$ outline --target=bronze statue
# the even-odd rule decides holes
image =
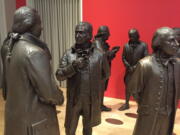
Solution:
[[[94,44],[96,47],[102,51],[102,53],[104,53],[109,64],[109,69],[111,66],[111,61],[115,58],[116,54],[119,50],[120,47],[118,46],[113,47],[110,51],[110,47],[109,44],[105,41],[107,41],[110,35],[109,28],[106,26],[100,26],[97,33],[95,37]],[[101,111],[111,111],[111,108],[108,107],[103,104],[104,98],[104,93],[106,90],[108,85],[109,77],[107,80],[103,81],[102,86],[102,94],[101,107]]]
[[[175,27],[175,28],[172,29],[174,30],[177,42],[180,44],[180,28]],[[179,48],[176,56],[179,58],[180,58],[180,48]]]
[[[144,58],[138,62],[137,66],[128,84],[128,90],[131,92],[138,104],[138,116],[134,130],[133,135],[172,135],[175,116],[179,98],[180,98],[180,66],[179,59],[175,59],[174,56],[178,49],[178,44],[175,38],[173,29],[166,27],[162,27],[157,30],[154,35],[152,40],[152,44],[153,54]]]
[[[128,33],[129,37],[129,42],[125,44],[123,51],[122,58],[122,60],[124,64],[126,69],[124,78],[125,88],[125,93],[126,97],[125,100],[126,100],[125,104],[124,104],[118,109],[121,111],[128,109],[129,109],[129,102],[131,94],[128,90],[127,88],[127,84],[130,79],[133,72],[136,67],[137,62],[141,59],[148,55],[148,51],[146,43],[143,43],[145,42],[139,40],[140,36],[138,30],[133,28],[134,29],[130,29]]]
[[[4,70],[3,83],[4,98],[6,99],[5,108],[5,135],[59,135],[59,129],[58,120],[56,114],[56,109],[55,105],[59,105],[63,103],[64,99],[62,92],[58,88],[56,84],[52,73],[50,64],[51,56],[46,44],[39,39],[42,30],[40,16],[36,10],[28,7],[21,7],[15,11],[13,24],[12,28],[12,32],[9,33],[1,49]]]
[[[83,121],[83,135],[92,135],[92,127],[96,126],[101,123],[101,111],[100,107],[101,103],[101,83],[102,79],[106,80],[109,77],[108,72],[109,74],[108,63],[103,59],[105,59],[104,55],[96,48],[92,45],[91,41],[92,35],[92,25],[87,22],[80,22],[75,29],[75,38],[76,42],[74,46],[65,52],[64,56],[61,58],[59,67],[56,73],[56,76],[59,81],[67,80],[67,97],[66,114],[65,121],[66,135],[75,135],[75,133],[80,115],[82,115]]]

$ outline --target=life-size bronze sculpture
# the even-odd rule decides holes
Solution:
[[[60,61],[59,67],[56,73],[57,79],[60,81],[67,79],[67,97],[66,116],[65,121],[66,135],[75,135],[75,133],[80,115],[82,115],[83,121],[83,135],[92,135],[92,126],[97,126],[101,121],[101,111],[100,107],[101,103],[101,83],[102,79],[106,79],[109,77],[108,72],[109,74],[108,63],[103,63],[105,62],[105,58],[101,52],[96,48],[92,45],[91,41],[92,35],[92,25],[87,22],[80,22],[75,29],[75,38],[76,42],[73,47],[66,51],[64,55]]]
[[[6,99],[5,108],[5,135],[59,135],[59,128],[55,105],[59,105],[63,103],[64,99],[62,92],[58,88],[55,82],[55,79],[51,71],[50,61],[51,59],[51,55],[45,43],[39,40],[40,35],[42,30],[40,17],[35,9],[32,9],[28,7],[22,7],[19,9],[17,9],[14,15],[14,20],[11,33],[9,33],[1,49],[4,71],[4,82],[3,80],[4,98]]]
[[[127,84],[130,79],[133,72],[136,67],[137,62],[141,59],[148,55],[148,51],[146,43],[143,43],[145,42],[139,40],[140,36],[138,30],[133,28],[134,29],[130,29],[128,33],[129,37],[129,42],[125,44],[123,51],[122,58],[122,60],[124,64],[126,69],[124,78],[125,88],[126,86],[125,90],[126,102],[118,109],[121,111],[128,109],[129,109],[129,102],[131,94],[128,90],[127,88]]]
[[[128,84],[128,88],[132,93],[134,97],[138,104],[138,116],[134,130],[133,135],[172,135],[173,128],[178,101],[180,97],[180,69],[179,60],[174,58],[178,48],[178,44],[175,38],[174,31],[170,28],[164,27],[158,29],[155,33],[152,40],[152,44],[153,54],[144,58],[138,62],[137,66]]]
[[[120,47],[118,46],[113,47],[110,51],[110,46],[106,41],[109,39],[110,33],[108,26],[100,26],[97,33],[95,37],[94,44],[94,45],[104,53],[109,64],[109,69],[111,66],[111,62],[115,57],[116,53],[118,52]],[[108,85],[109,77],[107,80],[103,81],[102,86],[102,96],[101,107],[101,111],[111,111],[111,108],[108,107],[103,104],[104,98],[104,93],[106,90]]]

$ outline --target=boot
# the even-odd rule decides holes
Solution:
[[[127,104],[124,104],[117,110],[122,111],[129,109],[129,104],[125,103]]]
[[[106,111],[107,112],[112,110],[112,109],[104,105],[101,105],[101,111]]]

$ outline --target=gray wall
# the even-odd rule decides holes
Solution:
[[[16,1],[14,0],[0,0],[0,14],[1,12],[0,17],[0,47],[1,47],[4,40],[7,35],[7,34],[11,29],[11,27],[13,19],[14,12],[16,9]],[[2,85],[2,64],[1,57],[0,58],[0,88]],[[1,53],[0,55],[1,56]]]
[[[2,43],[7,34],[7,32],[11,30],[12,20],[13,22],[13,16],[16,9],[16,1],[14,0],[0,0],[0,14],[1,12],[0,19],[0,42],[2,46]]]

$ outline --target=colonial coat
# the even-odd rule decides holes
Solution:
[[[4,95],[6,100],[5,107],[5,135],[59,135],[59,129],[56,110],[55,105],[63,103],[63,96],[61,91],[57,87],[51,70],[50,61],[50,52],[48,55],[48,51],[46,44],[42,42],[31,34],[27,33],[21,36],[15,43],[10,55],[8,51],[8,45],[11,39],[11,37],[5,41],[1,49],[4,68],[4,81],[3,86],[5,94]]]
[[[126,69],[124,79],[125,84],[127,84],[127,83],[131,76],[132,72],[132,71],[129,70],[129,68],[135,66],[138,62],[141,59],[148,55],[148,51],[147,44],[145,42],[141,41],[138,41],[140,42],[136,44],[134,48],[132,46],[130,42],[130,41],[124,45],[122,56],[122,60],[124,65],[125,65]]]
[[[90,93],[89,98],[90,96],[91,115],[90,117],[91,121],[89,121],[91,127],[98,125],[101,121],[101,108],[100,110],[101,102],[101,91],[102,87],[100,84],[109,77],[109,69],[107,63],[104,63],[104,56],[98,49],[93,46],[92,45],[90,54],[88,59],[89,73],[88,71],[90,82],[90,88],[89,86]],[[72,109],[74,105],[75,105],[80,93],[80,85],[84,83],[80,78],[81,78],[81,71],[76,71],[73,66],[72,62],[77,59],[77,54],[74,50],[75,48],[73,47],[71,48],[65,52],[64,56],[61,58],[59,67],[56,73],[56,76],[59,81],[67,80],[67,103],[66,108],[65,127],[69,128],[72,118],[73,120],[71,113],[72,115],[73,110]]]
[[[107,61],[109,68],[110,69],[111,69],[111,62],[115,56],[116,55],[112,55],[109,44],[108,43],[104,41],[99,37],[100,38],[95,38],[93,44],[93,45],[101,51],[105,56],[105,60]],[[103,82],[102,85],[102,90],[103,92],[107,90],[109,79],[109,78]],[[110,72],[110,70],[108,71]]]
[[[174,86],[171,87],[174,88],[174,98],[172,98],[174,104],[170,107],[173,111],[169,117],[168,114],[167,104],[161,104],[163,100],[164,100],[162,95],[165,95],[170,96],[166,93],[164,93],[167,86],[168,85],[166,81],[165,81],[168,77],[164,69],[165,68],[160,61],[160,60],[157,55],[153,54],[144,58],[138,62],[136,69],[133,74],[129,82],[128,83],[128,90],[131,91],[135,99],[138,103],[138,116],[133,134],[134,135],[160,135],[158,130],[165,124],[169,125],[166,123],[162,123],[162,119],[160,119],[165,117],[163,116],[167,116],[171,119],[169,124],[171,126],[163,130],[169,130],[170,134],[161,134],[164,135],[171,135],[173,130],[173,126],[175,117],[175,112],[178,104],[178,100],[180,96],[180,70],[179,65],[180,67],[178,60],[174,65]],[[160,126],[156,123],[160,123],[162,124]]]

